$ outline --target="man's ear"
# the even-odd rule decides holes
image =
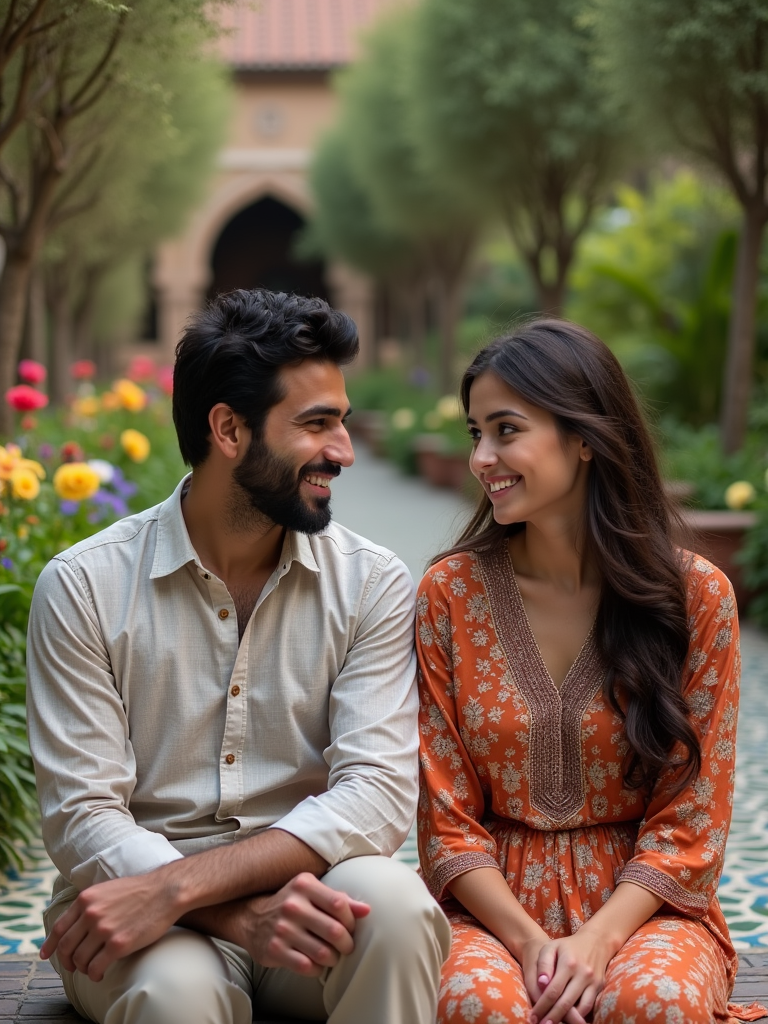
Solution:
[[[250,432],[240,415],[234,412],[231,407],[224,403],[218,403],[211,408],[208,416],[208,420],[211,433],[211,442],[227,459],[237,459],[250,442]]]

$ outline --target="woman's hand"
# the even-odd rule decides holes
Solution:
[[[599,934],[592,934],[585,929],[569,937],[547,941],[535,948],[524,949],[521,963],[527,989],[532,1001],[531,1024],[558,1024],[562,1021],[572,1024],[583,1024],[585,1017],[592,1011],[597,996],[604,985],[606,969],[614,950]]]

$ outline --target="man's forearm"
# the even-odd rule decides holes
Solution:
[[[274,892],[303,871],[319,876],[328,870],[329,864],[301,840],[279,829],[269,829],[256,836],[225,847],[219,847],[175,861],[152,872],[152,883],[173,899],[179,918],[190,912],[262,893]]]

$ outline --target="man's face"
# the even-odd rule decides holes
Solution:
[[[280,374],[286,394],[284,399],[269,410],[261,438],[254,437],[248,450],[234,470],[233,479],[242,499],[254,510],[280,526],[308,534],[319,532],[331,522],[330,483],[343,467],[350,466],[355,458],[344,422],[349,412],[349,404],[341,371],[335,364],[306,359],[298,365],[283,367]]]

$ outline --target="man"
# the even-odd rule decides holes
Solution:
[[[429,1024],[434,1019],[440,968],[450,943],[445,919],[414,871],[388,858],[404,839],[415,811],[416,765],[412,582],[397,557],[330,522],[330,482],[354,458],[344,423],[349,411],[341,369],[359,347],[354,323],[322,301],[260,291],[239,291],[219,298],[192,320],[177,348],[173,406],[181,453],[193,470],[166,502],[114,525],[56,557],[42,573],[33,599],[29,637],[29,723],[47,847],[61,873],[46,918],[48,937],[42,951],[60,971],[68,997],[81,1014],[107,1024],[245,1023],[254,1011],[329,1020],[334,1024]]]

